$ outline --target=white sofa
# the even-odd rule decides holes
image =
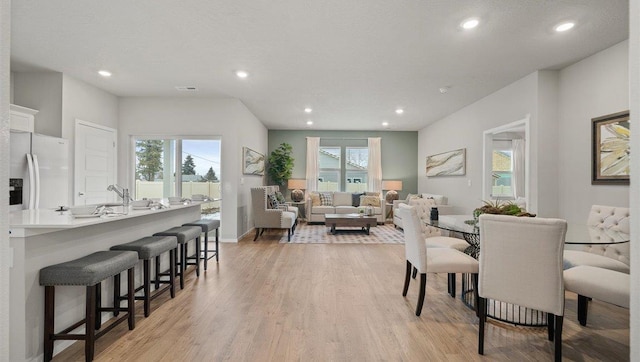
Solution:
[[[306,205],[307,223],[325,223],[325,214],[343,214],[358,213],[362,210],[367,210],[369,206],[363,206],[353,207],[353,197],[351,192],[317,192],[331,194],[332,198],[332,205],[314,205],[311,194],[310,192],[306,201]],[[384,224],[386,215],[385,208],[385,200],[380,196],[378,196],[380,206],[372,206],[373,212],[373,216],[375,216],[378,224]]]
[[[434,194],[425,193],[421,194],[408,195],[410,197],[420,197],[424,199],[429,199],[433,200],[434,206],[438,208],[439,215],[445,215],[453,213],[453,206],[448,205],[448,200],[446,196],[442,195]],[[407,204],[409,200],[406,199],[402,200],[394,200],[393,205],[393,216],[394,226],[398,228],[403,228],[401,215],[397,212],[400,204]]]

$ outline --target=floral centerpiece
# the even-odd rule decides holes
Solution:
[[[509,215],[521,217],[535,217],[536,215],[528,212],[524,209],[513,203],[509,201],[503,202],[500,200],[494,200],[492,201],[483,201],[484,205],[480,208],[476,208],[473,212],[474,221],[477,221],[479,216],[482,214],[494,214]]]

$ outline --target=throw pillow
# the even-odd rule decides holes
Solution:
[[[359,207],[360,205],[360,196],[362,196],[365,194],[363,193],[353,193],[352,196],[352,206],[355,207]]]
[[[279,205],[278,201],[274,193],[267,196],[267,208],[270,209],[278,209]]]
[[[332,194],[330,193],[320,193],[320,201],[322,206],[332,206]]]
[[[276,191],[275,195],[278,202],[282,204],[286,202],[286,200],[282,193],[280,191]]]
[[[408,194],[406,200],[407,202],[413,199],[422,198],[422,195],[420,194]]]
[[[380,196],[380,193],[378,192],[365,192],[364,195],[369,196]]]
[[[319,194],[314,192],[315,193],[310,193],[311,203],[312,201],[312,206],[320,206],[321,204],[320,196]]]
[[[380,198],[377,196],[361,196],[360,201],[360,206],[368,206],[379,207],[380,205]]]

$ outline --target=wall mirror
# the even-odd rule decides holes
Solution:
[[[504,200],[514,202],[532,212],[530,200],[530,129],[529,122],[530,116],[526,115],[523,119],[490,129],[483,132],[483,200]]]

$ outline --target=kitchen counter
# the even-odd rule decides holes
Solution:
[[[39,272],[43,267],[79,258],[100,250],[107,250],[114,245],[130,242],[185,223],[201,219],[200,204],[195,202],[187,205],[172,205],[168,208],[156,210],[130,210],[127,215],[110,215],[88,218],[75,218],[67,212],[59,212],[51,210],[24,210],[10,213],[10,245],[12,253],[12,266],[10,270],[10,324],[12,332],[10,336],[10,361],[43,360],[44,296],[44,288],[39,285]],[[84,318],[84,300],[85,288],[77,287],[56,287],[56,330],[58,331]],[[103,302],[106,306],[112,299],[112,281],[104,281],[102,291]],[[56,341],[54,355],[71,344],[75,341]],[[142,285],[141,264],[136,267],[136,286]],[[164,254],[161,262],[164,270],[168,263],[168,256]],[[102,313],[103,322],[112,317],[110,313]],[[121,211],[121,207],[113,207],[114,211]]]

